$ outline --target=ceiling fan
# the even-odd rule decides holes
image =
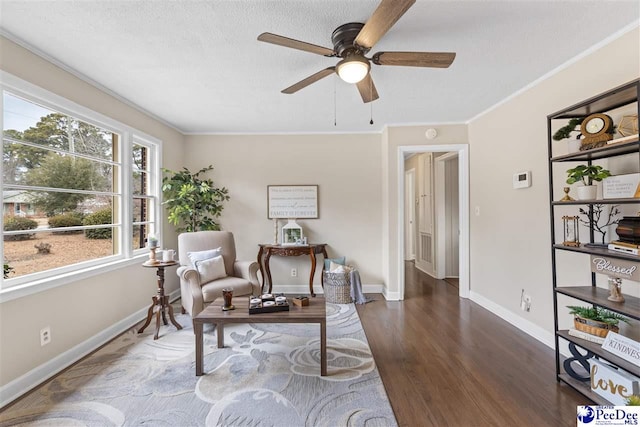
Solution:
[[[332,35],[333,50],[328,48],[266,32],[259,35],[257,40],[282,46],[301,50],[329,57],[338,57],[343,58],[334,66],[326,68],[306,78],[283,90],[282,93],[292,94],[336,72],[346,83],[355,83],[364,102],[367,103],[378,99],[378,94],[370,74],[371,62],[377,65],[406,66],[443,68],[449,67],[457,54],[449,52],[378,52],[369,58],[365,56],[373,46],[397,21],[415,2],[415,0],[382,0],[370,18],[365,24],[359,23],[350,23],[344,24],[335,29]]]

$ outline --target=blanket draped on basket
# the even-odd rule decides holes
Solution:
[[[350,273],[351,293],[351,297],[356,304],[364,304],[372,300],[364,295],[362,291],[362,286],[359,271],[355,269],[351,269]]]

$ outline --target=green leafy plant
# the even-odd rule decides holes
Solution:
[[[640,406],[640,396],[638,395],[632,395],[626,399],[626,405],[629,406]]]
[[[15,269],[9,265],[7,262],[3,263],[4,266],[3,271],[3,278],[8,280],[9,274]]]
[[[85,217],[83,221],[83,225],[87,226],[91,225],[112,224],[112,208],[105,208],[94,213],[90,214]],[[112,228],[100,228],[98,229],[91,229],[85,230],[85,236],[90,239],[110,239],[112,236]]]
[[[570,119],[569,123],[565,126],[557,130],[553,137],[554,141],[559,141],[566,138],[569,138],[572,132],[576,130],[576,127],[580,125],[584,119],[584,117],[580,118],[576,118]],[[581,134],[578,134],[578,139]]]
[[[605,169],[601,166],[597,165],[579,165],[575,167],[567,170],[568,178],[566,181],[567,184],[573,184],[580,181],[586,186],[593,184],[593,181],[601,181],[611,175],[610,171]]]
[[[216,188],[212,179],[204,179],[200,176],[214,169],[211,165],[194,173],[185,168],[178,172],[166,169],[162,169],[167,175],[163,177],[162,191],[165,199],[163,204],[167,206],[169,222],[175,226],[177,231],[220,230],[219,224],[215,221],[224,208],[223,203],[229,200],[227,188]]]
[[[570,314],[576,315],[586,319],[602,322],[614,326],[618,325],[620,321],[627,323],[630,321],[625,317],[621,315],[599,307],[597,306],[592,307],[574,306],[567,306],[570,310]]]
[[[81,226],[82,224],[82,214],[75,212],[71,212],[65,214],[57,215],[53,216],[48,219],[48,223],[51,228],[63,228]],[[83,232],[80,230],[72,230],[70,231],[56,231],[52,234],[79,234]]]
[[[16,216],[9,216],[4,218],[4,231],[15,231],[30,230],[38,228],[38,223],[34,220],[28,218]],[[28,234],[5,235],[4,240],[8,241],[12,241],[27,240],[33,237],[34,233],[26,233]]]

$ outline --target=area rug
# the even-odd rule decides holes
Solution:
[[[315,324],[253,324],[225,326],[225,348],[218,350],[214,327],[205,324],[205,339],[204,376],[195,377],[194,338],[190,316],[180,315],[176,318],[184,328],[181,332],[170,326],[162,326],[160,340],[153,340],[153,328],[149,327],[142,335],[132,329],[6,409],[0,416],[0,426],[26,425],[41,426],[241,426],[251,427],[328,426],[397,426],[396,421],[354,305],[327,303],[327,336],[328,376],[320,377],[320,355],[319,326]]]

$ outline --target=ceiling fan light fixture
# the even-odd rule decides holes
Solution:
[[[358,83],[366,77],[370,69],[370,65],[368,60],[362,56],[354,55],[346,58],[339,62],[336,67],[336,71],[342,80],[348,83]]]

